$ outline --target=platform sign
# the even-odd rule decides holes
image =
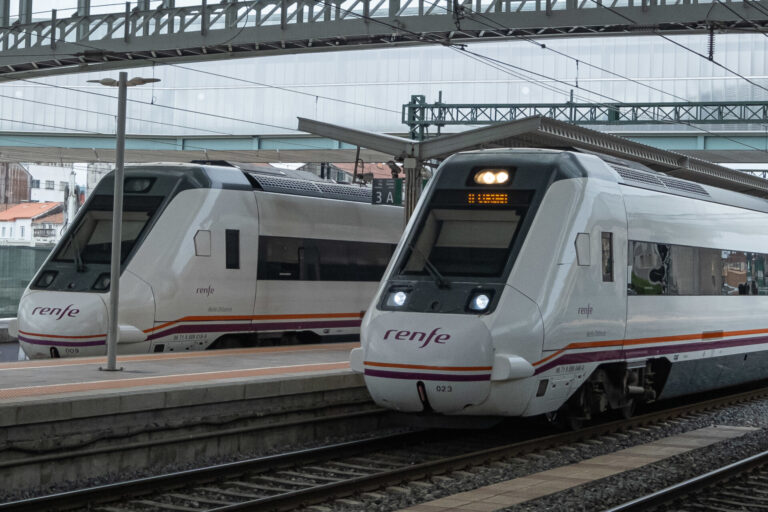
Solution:
[[[403,183],[404,179],[400,178],[395,179],[389,178],[391,179],[374,179],[372,187],[372,204],[397,205],[402,205],[403,189]]]

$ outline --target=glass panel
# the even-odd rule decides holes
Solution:
[[[661,295],[665,292],[667,269],[666,261],[669,254],[669,246],[665,245],[646,242],[631,242],[629,255],[632,272],[630,282],[628,286],[628,293],[632,295]]]
[[[723,290],[723,294],[728,295],[746,295],[746,253],[735,251],[722,251],[722,256]]]
[[[614,279],[613,274],[613,254],[612,233],[608,232],[603,232],[601,236],[602,260],[602,278],[603,282],[613,282]]]
[[[501,275],[507,263],[515,236],[522,219],[522,214],[515,210],[461,210],[433,209],[426,217],[424,224],[407,257],[402,273],[406,275],[424,275],[428,274],[426,259],[444,276],[472,276],[497,277]]]
[[[698,250],[692,247],[672,245],[669,250],[669,256],[666,262],[667,278],[666,294],[671,295],[698,295],[697,285],[696,262]]]
[[[226,260],[226,269],[239,269],[240,267],[239,263],[240,259],[239,246],[239,230],[230,230],[225,230]]]
[[[258,278],[267,280],[288,279],[335,281],[369,281],[374,282],[380,280],[394,250],[393,244],[316,239],[306,239],[282,237],[266,237],[260,237],[258,272]]]
[[[1,245],[0,250],[0,317],[16,317],[18,310],[18,303],[27,285],[47,257],[51,249],[51,246],[37,246],[33,247]]]
[[[61,246],[53,261],[64,261],[75,262],[79,264],[96,263],[110,263],[111,257],[112,223],[111,196],[101,196],[94,199],[88,210],[79,220],[73,235],[69,234],[69,241]],[[136,242],[162,200],[162,197],[148,197],[140,198],[125,197],[121,233],[121,262],[124,262],[133,249]]]
[[[719,295],[723,294],[722,253],[719,249],[697,248],[698,256],[698,289],[699,295]]]

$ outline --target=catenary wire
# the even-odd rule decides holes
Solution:
[[[642,81],[634,79],[608,69],[580,59],[542,43],[532,37],[519,34],[511,34],[516,39],[524,41],[534,45],[544,50],[550,51],[574,62],[611,75],[626,81],[632,82],[636,84],[686,102],[691,101],[687,99],[646,83]],[[474,20],[489,28],[496,30],[500,30],[513,31],[513,29],[502,24],[490,18],[483,13],[468,9],[464,6],[461,6],[463,10],[469,14]],[[477,19],[479,17],[488,20],[489,24]],[[448,12],[451,12],[440,4],[438,7]],[[495,27],[489,23],[495,23]]]
[[[61,105],[53,103],[8,95],[0,94],[0,98],[4,98],[12,100],[34,103],[36,105],[41,105],[70,110],[114,118],[115,114],[66,105]],[[126,117],[127,120],[174,127],[189,129],[220,135],[234,135],[229,133],[201,128],[193,127],[153,120],[133,117]]]
[[[396,27],[391,24],[384,22],[380,20],[359,14],[347,9],[342,9],[346,12],[350,14],[355,16],[382,24],[387,26],[391,28],[396,28],[400,30],[411,34],[418,37],[420,40],[424,40],[423,36],[412,31],[404,30],[400,27]],[[440,44],[451,47],[457,46],[450,43],[447,43],[441,39],[432,39],[424,42],[431,42],[436,44]],[[283,129],[292,130],[292,129],[285,127],[275,125],[271,125],[266,123],[257,123],[252,121],[242,120],[238,120],[243,122],[249,122],[268,126],[275,127]],[[192,111],[188,109],[181,109],[181,110],[194,113],[198,113],[204,115],[213,115],[202,112]],[[169,107],[164,105],[158,104],[153,105],[158,106],[164,108],[171,108],[178,109],[178,107]],[[478,58],[483,59],[492,59],[482,55],[476,54]],[[507,63],[501,62],[503,61],[497,61],[502,65],[515,67]],[[606,97],[607,96],[584,89],[588,92]],[[546,75],[542,75],[551,80],[558,81],[562,82],[562,81],[555,79],[551,77],[546,77]],[[699,129],[708,133],[712,133],[706,130],[693,126],[694,128]],[[741,144],[751,148],[758,149],[746,144],[741,143]],[[528,70],[524,70],[532,74],[538,74]],[[331,5],[326,2],[317,2],[322,3],[327,5]],[[661,34],[657,34],[664,38],[670,40]],[[533,44],[538,44],[541,46],[539,43],[534,42]],[[614,13],[613,9],[608,8]],[[236,119],[227,118],[227,119],[236,120]],[[494,66],[495,68],[500,70],[499,68]],[[522,68],[516,67],[519,69],[524,69]],[[334,7],[339,7],[337,6],[334,5]],[[86,45],[80,45],[83,46],[88,46]],[[47,84],[41,84],[44,85],[49,85]],[[631,19],[630,21],[634,23]],[[93,49],[98,49],[97,47]],[[570,57],[569,55],[565,57]],[[36,83],[35,81],[31,83]],[[557,91],[561,93],[562,91]],[[310,94],[309,92],[305,94]],[[135,99],[131,101],[136,101]],[[743,78],[747,79],[744,76]],[[629,18],[625,18],[629,20]],[[741,75],[737,75],[741,77]],[[615,13],[618,14],[620,13]],[[241,30],[242,32],[242,27]],[[537,84],[540,85],[542,84]],[[566,84],[569,85],[571,84]],[[682,123],[685,124],[687,123]]]

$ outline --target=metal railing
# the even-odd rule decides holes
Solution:
[[[77,71],[115,60],[123,67],[135,66],[143,60],[160,61],[166,59],[204,60],[212,58],[231,58],[244,52],[255,54],[341,49],[352,46],[388,46],[419,43],[448,44],[457,41],[498,39],[525,36],[539,37],[582,34],[681,32],[739,29],[764,30],[768,27],[768,0],[725,0],[716,4],[709,0],[314,0],[278,0],[228,1],[214,4],[201,0],[200,5],[175,7],[172,0],[166,0],[158,9],[150,9],[149,1],[127,2],[119,12],[91,14],[85,1],[77,10],[67,9],[62,17],[53,9],[48,20],[32,20],[33,0],[24,0],[28,7],[15,17],[10,16],[10,0],[0,0],[0,76],[26,71],[49,75],[54,68],[70,67]],[[729,4],[738,6],[739,12],[730,9]]]

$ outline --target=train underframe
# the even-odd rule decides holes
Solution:
[[[627,418],[633,415],[637,406],[653,402],[660,394],[670,370],[670,363],[665,359],[654,359],[635,363],[613,363],[601,365],[592,374],[574,393],[559,410],[545,414],[548,421],[562,427],[577,429],[593,418],[614,411]]]

